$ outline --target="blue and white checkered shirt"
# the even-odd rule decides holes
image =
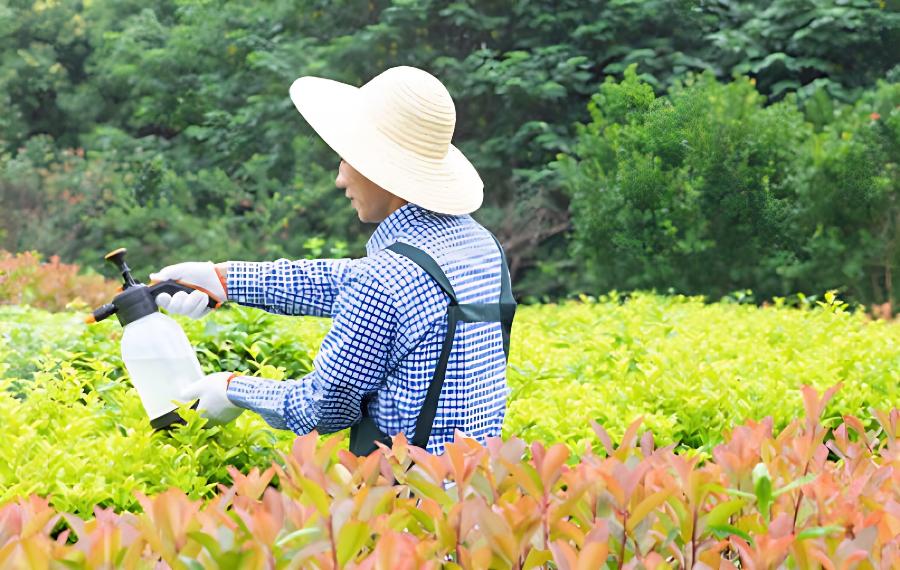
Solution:
[[[430,276],[409,259],[384,248],[398,241],[420,248],[436,260],[452,284],[460,303],[495,303],[500,299],[500,253],[490,234],[469,216],[441,215],[407,203],[381,222],[367,243],[367,256],[359,259],[278,260],[273,262],[229,261],[227,276],[228,300],[280,314],[330,316],[334,321],[314,361],[313,371],[301,379],[280,382],[243,376],[232,379],[227,394],[233,404],[258,412],[271,426],[304,434],[316,429],[323,434],[348,428],[361,417],[360,406],[364,395],[378,393],[369,405],[369,413],[383,432],[392,435],[403,432],[411,441],[430,381],[434,374],[446,330],[448,298]],[[457,429],[484,443],[487,437],[500,436],[508,390],[500,323],[460,323],[457,328],[427,451],[440,454]]]

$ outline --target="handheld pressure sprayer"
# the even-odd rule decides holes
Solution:
[[[149,286],[134,280],[124,258],[127,250],[120,248],[106,254],[105,259],[117,266],[124,280],[122,291],[115,296],[111,302],[98,308],[85,320],[89,323],[99,322],[115,314],[124,329],[121,342],[121,352],[124,363],[154,429],[161,429],[182,421],[172,400],[180,400],[181,391],[189,384],[200,379],[203,373],[195,353],[184,332],[176,321],[159,311],[155,298],[162,293],[173,294],[180,291],[189,293],[194,290],[173,280],[163,281]],[[214,309],[219,304],[210,297],[209,306]]]

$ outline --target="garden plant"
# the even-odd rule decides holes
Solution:
[[[108,569],[603,570],[685,569],[900,570],[900,194],[900,2],[893,0],[274,0],[236,3],[223,0],[2,0],[0,4],[0,569]],[[355,87],[397,67],[438,77],[453,101],[442,100],[442,141],[417,168],[431,169],[448,136],[484,182],[483,202],[467,223],[490,230],[503,247],[517,304],[503,387],[501,359],[492,360],[494,437],[478,440],[448,428],[445,452],[431,455],[400,434],[366,455],[342,432],[276,430],[254,412],[219,426],[183,401],[176,410],[182,421],[155,431],[121,358],[122,325],[111,318],[87,325],[85,316],[124,290],[102,254],[124,246],[136,280],[188,260],[246,261],[359,258],[368,253],[360,188],[378,186],[321,136],[290,88],[298,77],[332,79]],[[206,375],[203,395],[218,394],[219,418],[242,411],[227,388],[300,379],[323,366],[316,358],[332,323],[328,318],[274,314],[228,302],[197,321],[178,314],[172,298],[162,307],[184,331]],[[484,402],[463,391],[456,412],[467,414]],[[212,268],[222,287],[219,302],[237,289]],[[479,258],[461,246],[453,260]]]

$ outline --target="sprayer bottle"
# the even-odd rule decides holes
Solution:
[[[124,329],[121,342],[122,359],[154,429],[161,429],[182,421],[172,400],[180,400],[183,388],[202,377],[203,373],[193,348],[177,322],[159,311],[155,299],[158,294],[165,292],[171,294],[180,291],[190,292],[194,290],[171,280],[148,286],[134,280],[124,258],[127,249],[121,248],[106,254],[105,259],[117,265],[124,280],[122,291],[109,303],[98,308],[88,317],[87,322],[97,322],[115,314]],[[217,302],[210,298],[210,308],[218,306]]]

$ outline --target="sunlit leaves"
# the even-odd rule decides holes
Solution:
[[[333,460],[326,451],[308,462],[327,461],[341,483],[377,485],[394,478],[444,507],[472,492],[500,497],[514,485],[533,493],[553,485],[554,470],[519,464],[529,446],[510,437],[567,445],[569,466],[589,448],[600,455],[648,457],[660,446],[699,447],[699,459],[712,457],[727,476],[730,488],[753,493],[750,475],[774,430],[781,430],[804,411],[804,401],[826,416],[825,426],[802,439],[794,436],[803,423],[782,432],[792,442],[785,460],[802,465],[824,461],[822,442],[854,470],[865,453],[879,438],[900,438],[900,421],[891,409],[900,398],[893,370],[900,341],[896,327],[818,310],[762,309],[726,304],[704,305],[695,299],[634,294],[626,300],[616,293],[606,298],[549,306],[525,306],[517,316],[508,379],[512,392],[504,425],[505,442],[487,444],[487,456],[463,443],[445,461],[398,442],[392,451],[397,463],[339,453]],[[193,498],[209,497],[218,485],[232,480],[228,464],[245,473],[268,467],[279,451],[289,451],[293,434],[271,429],[251,413],[228,426],[205,430],[194,413],[185,409],[189,424],[170,433],[153,435],[121,365],[118,349],[121,330],[115,322],[85,328],[76,315],[4,307],[0,324],[7,367],[0,397],[0,417],[8,444],[0,447],[0,501],[34,493],[49,495],[55,507],[89,517],[95,505],[138,510],[137,491],[150,495],[176,485]],[[240,363],[252,374],[283,367],[286,378],[302,376],[326,328],[320,319],[292,319],[244,309],[213,314],[203,321],[180,320],[208,369]],[[843,377],[843,386],[823,408],[818,396],[804,400],[803,382],[824,390],[833,384],[836,369]],[[655,382],[637,365],[647,362],[663,372]],[[466,484],[444,491],[441,483],[450,473]],[[543,453],[550,465],[563,448],[549,444]],[[243,347],[258,346],[256,359]],[[492,467],[487,473],[479,469],[484,460]],[[850,415],[873,408],[858,420]],[[790,483],[773,480],[776,489]],[[796,502],[801,489],[789,492]],[[33,397],[16,397],[24,389]]]
[[[516,318],[508,378],[512,391],[504,424],[504,435],[548,442],[564,442],[578,455],[589,444],[597,453],[613,453],[612,440],[622,440],[628,425],[642,417],[642,428],[652,430],[656,446],[674,445],[699,449],[706,457],[731,429],[747,430],[770,415],[769,430],[780,430],[804,412],[803,383],[823,391],[841,379],[843,386],[823,411],[832,423],[841,415],[862,413],[864,429],[873,430],[874,418],[865,413],[869,407],[890,408],[900,403],[900,390],[895,369],[900,361],[900,329],[887,323],[867,321],[862,314],[833,314],[818,308],[803,310],[722,303],[708,304],[702,298],[612,292],[605,296],[560,304],[522,307]],[[744,462],[750,449],[725,448],[722,452],[733,456],[722,462],[723,467]],[[603,425],[607,435],[591,427],[592,420]],[[763,435],[765,426],[752,427]]]

